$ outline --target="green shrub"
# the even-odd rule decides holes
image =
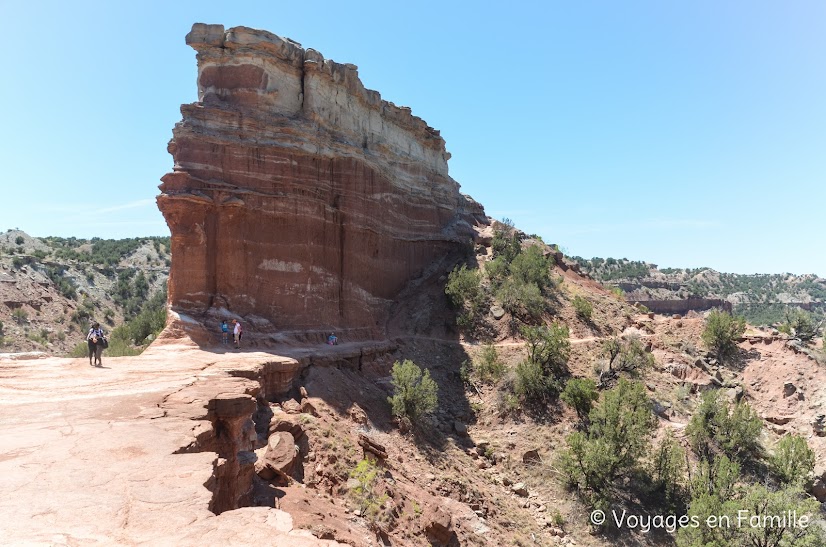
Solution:
[[[65,298],[74,300],[77,296],[76,285],[72,279],[65,276],[66,267],[62,266],[47,266],[45,269],[46,276],[52,281],[56,288]]]
[[[572,302],[576,315],[582,320],[588,322],[591,320],[593,311],[593,305],[586,299],[578,295],[574,297]]]
[[[77,358],[88,357],[88,345],[86,341],[77,343],[68,353],[68,357],[73,358]]]
[[[567,374],[567,363],[570,353],[569,329],[563,324],[554,322],[549,326],[522,326],[521,333],[525,340],[528,356],[528,360],[539,364],[546,374],[559,377]]]
[[[826,544],[826,532],[817,520],[821,513],[818,502],[797,487],[790,487],[774,491],[761,484],[739,487],[732,487],[729,495],[702,494],[696,497],[692,496],[688,514],[689,519],[694,519],[701,525],[680,527],[675,541],[678,547],[718,546],[723,547],[757,546],[788,547],[821,546]],[[707,525],[711,516],[716,526]]]
[[[656,419],[651,408],[651,403],[642,384],[620,379],[618,385],[604,394],[603,401],[592,409],[589,415],[590,424],[586,432],[576,432],[568,436],[566,441],[568,446],[560,455],[559,466],[570,486],[578,487],[596,496],[597,500],[610,498],[614,481],[622,476],[628,476],[638,465],[642,456],[648,452],[651,442],[651,436],[656,428]]]
[[[774,454],[769,461],[769,468],[781,483],[785,485],[793,485],[806,487],[813,477],[815,461],[815,454],[803,437],[796,435],[786,435],[779,441]]]
[[[405,359],[402,363],[398,362],[394,363],[391,374],[394,393],[388,400],[392,406],[392,413],[399,418],[405,417],[415,424],[420,422],[422,418],[434,412],[438,405],[438,387],[435,381],[431,378],[428,370],[423,370],[413,362]]]
[[[610,286],[609,291],[616,299],[620,301],[624,301],[625,297],[624,295],[625,295],[624,291],[619,287],[611,287]]]
[[[481,273],[477,270],[470,270],[464,264],[449,273],[445,288],[445,292],[453,306],[458,310],[457,319],[459,326],[465,330],[472,331],[480,322],[485,314],[486,300],[485,294],[481,284]]]
[[[4,333],[4,325],[2,321],[0,321],[0,335],[3,335]]]
[[[552,399],[559,391],[560,386],[558,378],[554,376],[546,374],[541,364],[537,362],[527,359],[520,362],[517,366],[515,372],[514,392],[523,403],[530,405],[540,405]]]
[[[744,318],[734,317],[725,311],[719,310],[712,310],[706,320],[705,326],[701,337],[707,348],[711,351],[715,352],[720,360],[724,360],[729,358],[736,353],[738,340],[744,334],[746,326]]]
[[[512,223],[509,219],[503,219],[503,226],[494,230],[494,235],[492,242],[493,258],[502,257],[506,264],[510,264],[521,251],[521,240]]]
[[[717,389],[703,394],[701,403],[695,412],[685,430],[693,450],[703,459],[712,459],[715,452],[721,452],[731,459],[741,460],[758,452],[759,447],[758,440],[762,427],[762,421],[747,403],[741,401],[731,405]]]
[[[19,324],[25,323],[28,319],[28,315],[26,311],[21,308],[17,308],[12,311],[12,316],[13,320]]]
[[[531,245],[514,257],[510,265],[510,271],[513,279],[527,285],[535,285],[541,290],[551,286],[550,267],[550,262],[542,253],[539,247],[535,245]]]
[[[645,347],[639,338],[631,337],[622,344],[620,350],[613,362],[613,370],[620,372],[626,372],[632,375],[638,375],[654,365],[654,358],[652,354],[646,351]],[[609,363],[609,370],[612,365]]]
[[[480,382],[487,384],[493,384],[498,382],[504,375],[506,368],[504,363],[500,360],[495,346],[488,344],[481,349],[476,357],[473,361],[473,369]]]
[[[378,488],[378,477],[380,470],[375,463],[367,459],[363,459],[357,464],[356,468],[350,472],[349,476],[357,481],[357,485],[349,489],[347,493],[348,498],[355,504],[361,516],[371,521],[375,522],[379,520],[380,511],[382,506],[389,497],[385,494],[380,494],[377,492]]]
[[[594,401],[598,399],[599,395],[595,382],[590,379],[572,378],[566,383],[565,388],[559,397],[575,410],[580,420],[586,419],[591,410]]]
[[[24,260],[19,257],[15,256],[12,260],[12,264],[15,269],[20,269],[25,264]]]
[[[17,236],[15,240],[15,243],[18,245],[22,245],[24,242],[24,238],[21,236]]]
[[[790,312],[787,312],[785,323],[781,326],[781,330],[786,333],[802,342],[811,342],[818,334],[818,326],[815,322],[811,314],[801,309],[797,308]]]
[[[503,257],[500,256],[487,263],[485,266],[485,274],[490,281],[492,286],[498,288],[508,276],[509,272],[509,266]]]
[[[655,452],[651,463],[650,474],[654,490],[662,495],[665,501],[672,508],[682,496],[687,467],[686,453],[674,437],[672,430],[668,429]]]
[[[546,309],[546,302],[538,285],[525,283],[509,276],[502,284],[496,293],[496,297],[500,301],[503,308],[514,317],[519,317],[531,322],[539,320]]]
[[[497,299],[505,310],[513,316],[518,317],[531,322],[537,321],[542,315],[546,308],[546,301],[537,285],[524,283],[509,276],[500,286],[495,294]]]

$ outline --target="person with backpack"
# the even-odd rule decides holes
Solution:
[[[232,320],[234,325],[234,329],[233,331],[234,335],[235,349],[240,349],[240,344],[243,334],[243,329],[241,323],[235,319]]]
[[[88,345],[90,366],[102,366],[102,351],[108,346],[108,342],[105,337],[103,330],[100,327],[99,323],[93,322],[86,338]],[[93,356],[94,358],[94,365],[93,362]]]
[[[228,334],[229,330],[228,325],[226,320],[221,321],[222,343],[224,345],[228,344]]]

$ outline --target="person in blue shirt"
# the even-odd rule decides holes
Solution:
[[[338,340],[335,334],[331,333],[328,338],[327,340],[327,344],[330,345],[337,345],[337,340]]]
[[[229,328],[226,320],[223,320],[221,324],[222,340],[222,344],[226,345],[227,343],[228,345],[228,338]]]

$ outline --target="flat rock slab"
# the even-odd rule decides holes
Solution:
[[[223,354],[202,351],[187,344],[155,346],[139,357],[104,359],[105,368],[91,368],[86,359],[45,358],[30,362],[0,357],[0,542],[7,544],[161,544],[190,545],[267,542],[285,546],[339,545],[332,541],[317,540],[306,530],[293,530],[291,515],[273,508],[246,508],[215,515],[207,509],[213,494],[204,486],[212,474],[216,454],[209,452],[174,454],[191,443],[203,421],[209,400],[221,394],[237,393],[244,404],[250,399],[246,392],[252,380],[229,377],[227,369],[243,370],[282,360],[288,365],[295,360],[263,353]]]

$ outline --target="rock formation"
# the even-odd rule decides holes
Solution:
[[[472,225],[486,222],[481,206],[459,192],[459,186],[448,174],[446,145],[440,134],[406,108],[382,100],[379,93],[363,88],[355,65],[335,63],[293,41],[257,29],[195,24],[186,41],[198,52],[198,102],[181,106],[183,120],[176,125],[168,149],[174,158],[174,170],[163,177],[157,202],[171,230],[173,263],[168,286],[172,308],[198,317],[225,310],[248,318],[261,330],[315,332],[348,329],[351,338],[381,337],[391,300],[429,265],[460,249],[473,237]]]

